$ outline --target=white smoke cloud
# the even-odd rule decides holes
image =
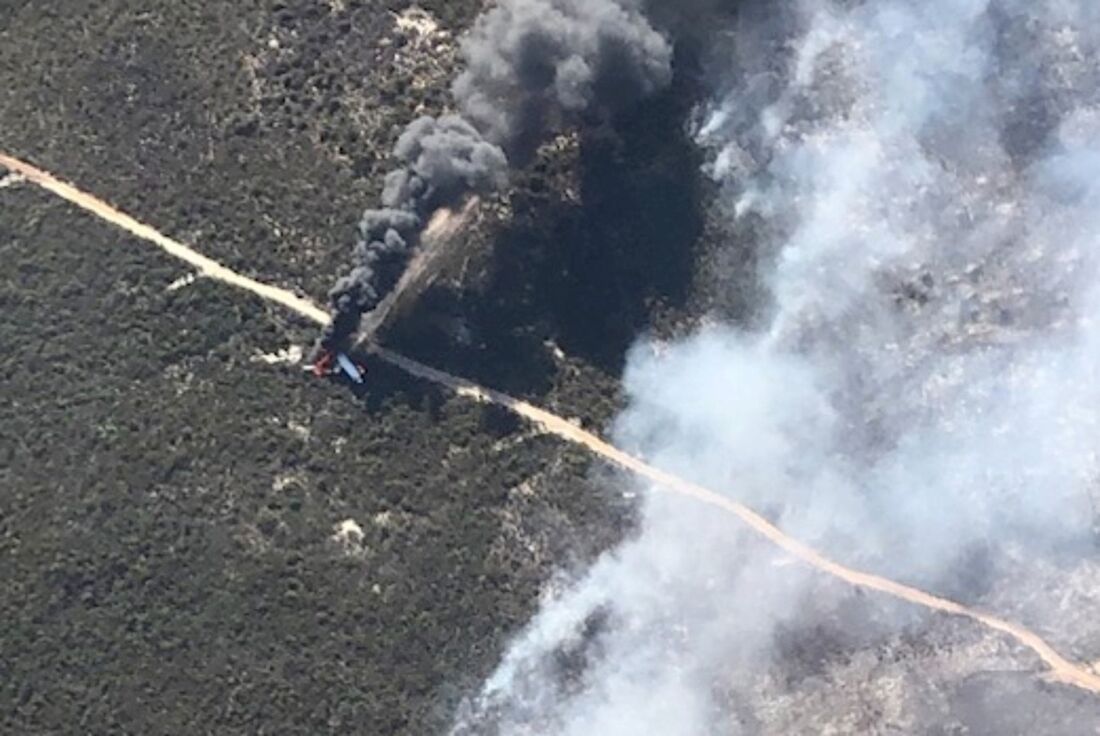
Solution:
[[[772,235],[760,243],[771,300],[763,328],[751,332],[731,326],[707,329],[670,346],[638,345],[623,380],[630,402],[613,429],[616,442],[663,467],[761,509],[788,531],[853,564],[932,586],[949,585],[969,551],[1010,542],[1042,551],[1049,542],[1084,539],[1090,529],[1100,404],[1100,290],[1095,288],[1100,210],[1100,7],[1089,0],[883,0],[871,3],[804,0],[779,11],[766,3],[747,8],[733,27],[725,92],[701,115],[698,140],[712,152],[709,173],[724,184],[735,223],[764,218]],[[497,672],[460,715],[455,733],[675,734],[737,733],[720,697],[748,663],[774,660],[775,627],[810,623],[841,604],[842,595],[796,567],[779,567],[773,551],[751,541],[729,520],[653,493],[647,497],[638,534],[548,603],[513,644]]]

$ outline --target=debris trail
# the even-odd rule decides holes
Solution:
[[[420,248],[410,261],[395,287],[369,312],[362,317],[355,347],[373,341],[377,332],[406,303],[414,299],[428,284],[435,273],[438,265],[457,244],[456,237],[469,221],[481,200],[476,195],[468,198],[464,205],[456,211],[445,207],[437,210],[422,234]]]
[[[751,509],[720,494],[649,465],[562,418],[529,403],[422,364],[373,343],[366,348],[376,356],[411,375],[451,389],[460,396],[506,408],[550,434],[583,447],[607,461],[651,481],[657,489],[688,497],[731,513],[763,537],[796,558],[820,571],[860,588],[876,591],[934,611],[967,618],[1007,636],[1037,654],[1050,670],[1050,679],[1100,695],[1100,675],[1062,656],[1038,634],[1021,625],[889,579],[844,566],[790,536]],[[329,315],[317,305],[286,290],[239,275],[189,247],[162,234],[99,199],[27,163],[0,153],[0,165],[25,177],[29,181],[159,247],[196,267],[203,274],[284,306],[322,325],[328,324]]]

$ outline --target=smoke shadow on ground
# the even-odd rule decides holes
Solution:
[[[512,198],[514,218],[490,245],[491,259],[478,283],[432,286],[383,338],[388,344],[500,389],[525,396],[540,395],[550,389],[557,367],[545,344],[550,339],[568,355],[616,377],[621,372],[628,347],[657,314],[674,313],[686,305],[693,281],[696,244],[703,229],[703,196],[699,153],[684,124],[692,100],[683,85],[648,101],[615,121],[586,128],[579,141],[579,168],[573,180],[577,197],[568,197],[566,179],[551,161],[539,160],[517,178]],[[469,329],[473,339],[455,340],[456,322]]]

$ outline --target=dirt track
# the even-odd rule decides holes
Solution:
[[[657,469],[607,443],[560,417],[527,403],[422,364],[378,346],[369,346],[370,350],[380,358],[412,375],[452,389],[460,395],[503,407],[527,419],[549,433],[586,448],[604,459],[651,481],[658,489],[679,494],[721,509],[736,516],[755,531],[793,556],[821,571],[858,587],[876,591],[933,610],[970,619],[1010,637],[1035,652],[1049,668],[1051,679],[1100,695],[1100,676],[1062,657],[1038,635],[1022,626],[891,580],[843,566],[787,535],[754,511],[717,493]],[[172,255],[194,266],[202,275],[248,291],[286,307],[319,324],[328,323],[329,315],[315,304],[286,290],[268,285],[240,275],[94,197],[25,162],[0,153],[0,165],[54,194],[139,237],[154,243]]]

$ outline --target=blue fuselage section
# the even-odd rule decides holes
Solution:
[[[347,375],[349,379],[358,384],[364,384],[364,378],[359,368],[350,360],[346,354],[342,353],[337,353],[336,358],[337,362],[343,372]]]

